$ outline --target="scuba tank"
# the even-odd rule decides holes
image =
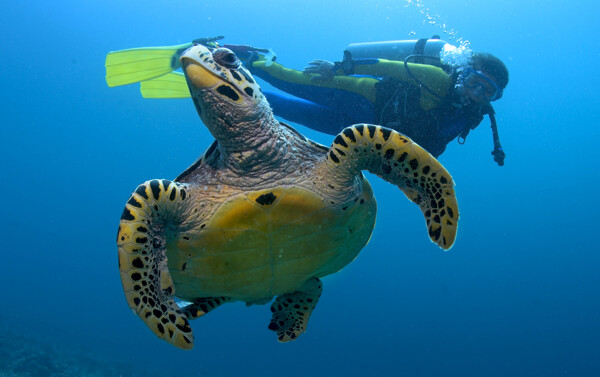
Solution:
[[[355,43],[348,45],[344,51],[344,60],[379,58],[388,60],[405,61],[407,57],[415,56],[415,59],[411,59],[411,62],[424,64],[424,63],[440,67],[442,66],[440,58],[440,54],[442,50],[448,43],[440,39],[439,36],[434,36],[430,39],[404,40],[361,43]]]

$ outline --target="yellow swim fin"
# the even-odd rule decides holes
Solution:
[[[192,43],[181,44],[181,45],[157,47],[136,48],[110,52],[107,55],[105,64],[106,70],[106,81],[109,87],[124,85],[151,79],[164,75],[180,67],[179,62],[179,55],[186,49],[193,45]]]
[[[189,90],[183,73],[177,72],[172,72],[150,80],[142,81],[140,84],[141,93],[144,98],[189,98],[190,96]]]

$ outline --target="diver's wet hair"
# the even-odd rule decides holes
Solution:
[[[509,74],[507,69],[504,63],[499,59],[493,55],[488,53],[480,52],[474,52],[471,59],[472,66],[474,70],[483,72],[488,73],[492,76],[498,81],[495,83],[503,89],[507,86],[509,79]]]

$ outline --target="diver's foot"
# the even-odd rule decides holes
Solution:
[[[196,44],[200,44],[212,50],[213,49],[220,47],[218,43],[218,40],[220,40],[224,38],[224,36],[217,36],[215,37],[210,37],[198,38],[193,40],[192,43]]]
[[[261,60],[272,62],[276,60],[276,55],[273,50],[270,49],[258,48],[246,45],[230,45],[228,44],[223,46],[233,51],[236,55],[246,66],[250,66],[253,62]]]

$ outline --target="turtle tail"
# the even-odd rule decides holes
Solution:
[[[429,236],[434,243],[446,250],[451,248],[455,240],[459,215],[452,177],[442,165],[424,149],[405,136],[393,130],[375,125],[360,124],[345,128],[335,139],[328,152],[327,163],[341,179],[348,179],[362,170],[366,170],[399,187],[407,197],[421,208],[426,220]]]
[[[186,198],[186,190],[183,185],[167,180],[150,180],[139,186],[129,199],[122,214],[117,237],[119,268],[127,302],[131,308],[150,328],[157,336],[182,349],[191,349],[193,345],[192,331],[186,316],[174,301],[174,287],[167,267],[166,244],[166,230],[175,228],[181,221],[181,215]]]

